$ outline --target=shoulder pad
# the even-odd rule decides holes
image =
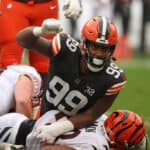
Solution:
[[[63,33],[59,33],[61,34],[58,34],[53,38],[52,43],[52,50],[53,56],[55,56],[59,53],[61,49],[63,44],[69,36],[70,35]]]

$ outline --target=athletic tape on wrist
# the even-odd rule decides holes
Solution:
[[[40,27],[34,27],[33,30],[33,35],[38,36],[36,37],[42,36],[42,28]]]

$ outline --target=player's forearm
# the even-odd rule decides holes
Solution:
[[[35,27],[30,27],[26,28],[22,30],[17,34],[16,38],[18,42],[22,47],[30,49],[31,47],[32,49],[35,44],[38,38],[39,37],[34,36],[33,33],[33,28]]]
[[[92,123],[91,122],[95,121],[97,118],[98,117],[96,117],[90,113],[86,112],[88,113],[82,113],[74,116],[68,119],[73,123],[75,129],[79,129],[83,128],[88,125]]]
[[[23,47],[29,49],[33,51],[41,54],[46,56],[50,56],[51,55],[50,52],[50,43],[51,41],[39,36],[34,35],[33,30],[37,27],[28,27],[24,29],[19,32],[16,37],[18,43]]]
[[[22,30],[18,33],[16,37],[19,44],[23,47],[29,49],[33,51],[49,57],[52,56],[51,47],[51,40],[47,40],[47,39],[42,37],[42,36],[53,35],[58,33],[62,31],[62,28],[59,20],[55,19],[45,19],[41,25],[41,26],[32,27],[28,27]]]
[[[75,129],[83,128],[88,125],[90,124],[97,119],[108,110],[111,106],[113,102],[117,96],[117,93],[116,95],[108,96],[106,96],[98,100],[97,101],[93,106],[84,112],[80,114],[78,114],[70,118],[70,120],[73,124]]]

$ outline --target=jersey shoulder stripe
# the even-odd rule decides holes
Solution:
[[[106,91],[105,95],[113,95],[119,93],[124,87],[126,83],[126,81],[122,81],[124,82],[118,83],[112,86]]]
[[[58,34],[53,38],[52,43],[52,52],[53,56],[56,56],[60,51],[61,47],[60,34]]]

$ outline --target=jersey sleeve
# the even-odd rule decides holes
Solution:
[[[119,93],[124,87],[126,83],[126,81],[125,81],[115,84],[108,89],[105,94],[106,95],[113,95]]]
[[[13,144],[15,144],[17,135],[19,133],[19,129],[23,121],[27,120],[28,118],[22,114],[16,113],[8,113],[6,114],[1,116],[0,119],[0,126],[1,128],[0,133],[1,137],[0,135],[0,141],[3,142],[7,142]]]
[[[108,72],[111,71],[109,75],[109,79],[107,83],[108,83],[109,87],[108,85],[106,92],[105,93],[105,95],[112,95],[117,94],[123,89],[126,84],[127,80],[126,82],[126,78],[125,74],[122,69],[117,66],[117,65],[112,63],[111,66],[115,66],[116,67],[112,69],[114,70],[110,70],[111,67],[110,66],[107,70]]]
[[[68,37],[68,35],[64,33],[59,33],[61,34],[58,34],[53,38],[52,43],[52,55],[55,56],[59,54],[59,52],[63,50],[64,48],[65,50],[66,45],[67,44],[65,44]]]

